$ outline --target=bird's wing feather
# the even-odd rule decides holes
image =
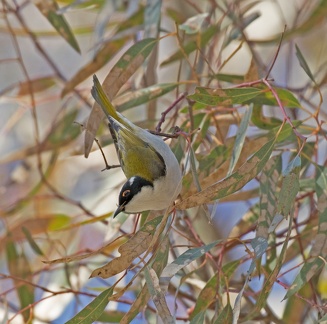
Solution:
[[[109,128],[114,141],[121,166],[127,178],[138,175],[152,182],[166,173],[166,166],[162,156],[150,145],[134,134],[135,130],[127,120],[117,112],[109,100],[95,74],[93,78],[94,84],[91,93],[103,110],[109,121]],[[125,163],[122,161],[128,161],[128,165]],[[141,129],[138,131],[145,131]]]
[[[138,175],[152,182],[158,178],[165,175],[166,169],[165,163],[162,157],[151,145],[144,141],[134,134],[134,131],[126,127],[114,119],[113,118],[109,118],[110,123],[109,128],[113,138],[122,169],[127,178]],[[123,162],[128,160],[128,164]]]

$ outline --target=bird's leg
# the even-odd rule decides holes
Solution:
[[[109,170],[111,170],[109,169],[120,167],[120,165],[109,165],[107,161],[101,146],[97,138],[94,138],[94,139],[100,150],[104,160],[105,164],[105,168],[100,171]]]
[[[94,140],[98,146],[100,150],[104,160],[105,164],[106,167],[100,171],[109,170],[111,170],[109,169],[120,167],[120,165],[112,165],[110,166],[107,161],[101,146],[97,138],[94,138]],[[87,131],[83,124],[82,124],[78,122],[74,121],[75,124],[79,125],[82,129]]]
[[[161,127],[165,120],[167,114],[181,101],[186,98],[188,101],[187,94],[188,93],[184,92],[163,112],[161,114],[161,119],[160,119],[156,128],[155,131],[148,130],[150,133],[156,135],[165,137],[164,141],[165,140],[169,138],[176,138],[180,136],[182,136],[186,138],[188,138],[192,135],[200,129],[196,129],[192,132],[190,134],[183,131],[177,126],[176,125],[172,133],[173,134],[162,133],[161,131]]]

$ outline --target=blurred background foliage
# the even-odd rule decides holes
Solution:
[[[159,317],[165,322],[218,323],[244,322],[309,323],[326,320],[327,274],[325,267],[327,252],[327,169],[326,120],[327,40],[326,32],[327,0],[286,0],[162,1],[158,0],[104,1],[37,1],[1,0],[0,50],[0,134],[0,317],[3,323],[77,323],[108,322],[137,323],[152,322]],[[96,136],[110,165],[118,163],[106,124],[94,105],[90,93],[94,72],[98,76],[114,105],[134,122],[144,128],[155,130],[163,111],[169,111],[161,127],[163,132],[171,133],[176,125],[185,133],[169,142],[181,164],[184,174],[182,193],[174,214],[111,217],[124,176],[119,169],[100,171],[106,167],[101,152],[92,138]],[[108,262],[113,272],[105,277],[98,270]]]

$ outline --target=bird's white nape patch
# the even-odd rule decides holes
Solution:
[[[128,182],[130,185],[131,186],[132,186],[136,178],[137,177],[131,177],[128,181]]]

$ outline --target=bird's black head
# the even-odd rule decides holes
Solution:
[[[127,181],[123,186],[120,192],[119,197],[119,205],[113,217],[116,217],[119,213],[124,211],[128,213],[139,212],[138,210],[133,211],[131,208],[128,208],[129,203],[139,194],[144,187],[153,188],[153,183],[143,178],[138,176],[134,176],[127,180]]]

